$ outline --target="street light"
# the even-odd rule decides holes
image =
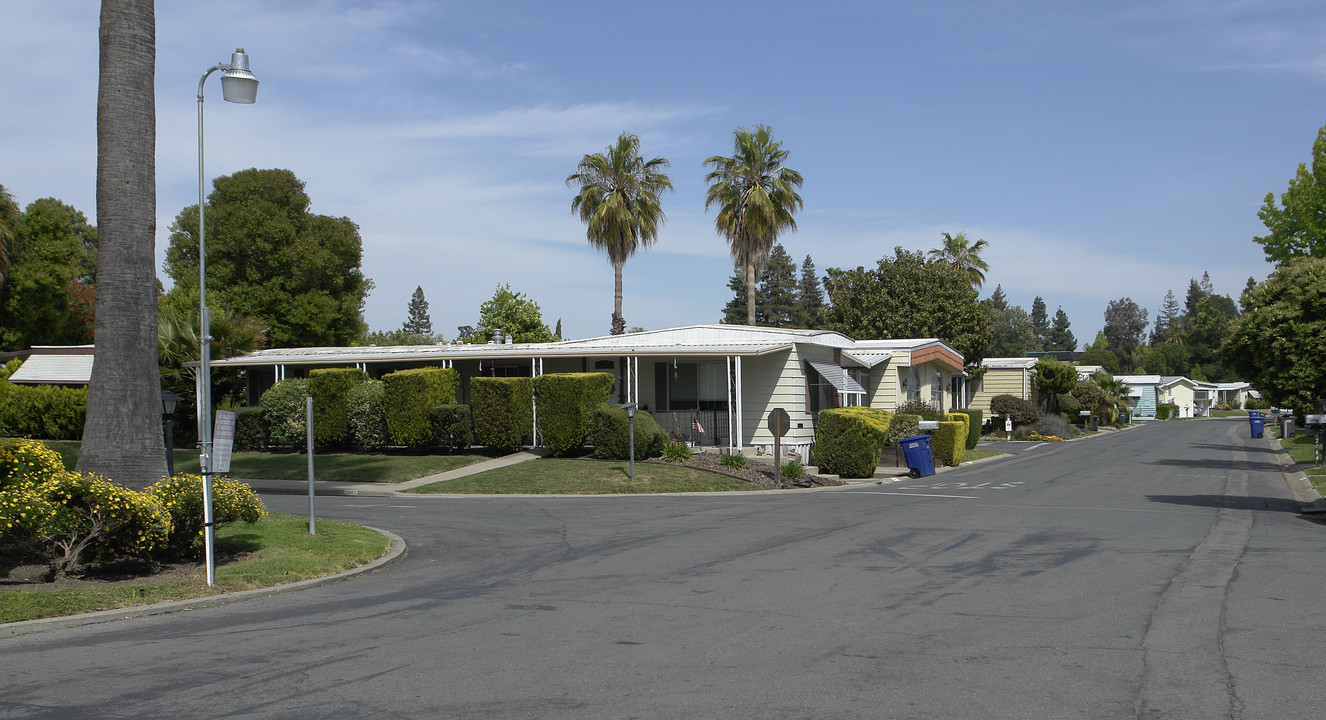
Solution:
[[[173,417],[178,402],[181,398],[168,390],[162,393],[163,414],[166,424],[166,445],[168,469],[168,476],[174,478],[173,453]]]
[[[198,122],[199,196],[198,210],[199,220],[200,366],[198,393],[198,416],[199,440],[201,445],[200,469],[203,480],[207,585],[214,586],[214,529],[212,495],[212,453],[210,363],[210,318],[206,300],[205,203],[204,148],[204,83],[208,76],[219,69],[223,72],[221,81],[224,99],[228,102],[251,104],[255,102],[259,82],[249,70],[249,58],[242,48],[237,48],[229,64],[219,63],[208,69],[200,78],[197,94]]]

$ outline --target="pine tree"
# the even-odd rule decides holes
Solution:
[[[1168,290],[1162,303],[1162,307],[1155,321],[1150,340],[1152,346],[1173,340],[1181,334],[1183,327],[1182,317],[1178,303],[1173,291]]]
[[[1071,324],[1066,314],[1060,305],[1053,319],[1053,324],[1046,336],[1045,349],[1049,351],[1076,351],[1077,342],[1075,337],[1069,328]]]
[[[1008,310],[1009,307],[1006,295],[1002,289],[1001,284],[997,284],[994,291],[989,299],[993,308],[1003,311]]]
[[[403,330],[412,334],[429,336],[433,335],[431,320],[428,311],[428,303],[425,299],[421,286],[417,286],[409,301],[407,319],[403,326]]]
[[[822,326],[825,303],[822,286],[811,257],[808,253],[802,264],[797,297],[797,310],[795,320],[796,327],[807,329],[817,329]]]
[[[794,315],[796,311],[798,286],[796,274],[796,265],[781,244],[775,242],[761,276],[756,295],[756,311],[757,325],[772,327],[791,327],[794,323]]]
[[[1037,345],[1037,349],[1047,349],[1048,334],[1050,329],[1046,305],[1042,297],[1036,296],[1034,299],[1031,314]]]
[[[734,272],[727,283],[727,287],[734,292],[734,296],[724,307],[721,323],[743,325],[747,319],[746,310],[746,286],[741,272]]]

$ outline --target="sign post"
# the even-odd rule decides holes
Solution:
[[[774,438],[774,461],[776,472],[780,485],[783,483],[782,472],[781,438],[788,430],[790,423],[790,417],[784,408],[779,407],[772,410],[768,417],[768,427]]]
[[[1005,422],[1006,440],[1011,440],[1011,432],[1013,424],[1011,417],[1006,417]]]
[[[232,411],[216,410],[213,426],[212,454],[207,471],[203,473],[205,549],[207,583],[209,587],[215,585],[215,525],[213,501],[213,475],[229,473],[237,415]]]

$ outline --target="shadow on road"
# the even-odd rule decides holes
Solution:
[[[1268,446],[1253,445],[1238,447],[1239,450],[1246,452],[1269,453],[1276,453],[1280,451]],[[1232,449],[1234,447],[1227,444],[1205,443],[1191,443],[1190,447],[1201,449],[1224,450]]]
[[[1298,513],[1300,508],[1292,499],[1257,496],[1247,496],[1243,497],[1205,494],[1207,495],[1147,495],[1147,499],[1153,502],[1212,508],[1226,508],[1240,510],[1262,510]]]
[[[1265,461],[1237,461],[1214,459],[1181,459],[1168,458],[1148,462],[1152,465],[1186,468],[1196,468],[1222,470],[1239,470],[1251,472],[1262,472],[1270,470],[1278,470],[1279,466],[1271,462]]]

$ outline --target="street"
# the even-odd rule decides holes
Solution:
[[[1155,423],[1072,443],[1052,443],[926,478],[825,490],[687,496],[318,498],[318,516],[390,529],[410,545],[403,560],[368,575],[325,586],[219,606],[0,639],[0,718],[400,717],[429,718],[1310,718],[1326,714],[1324,523],[1298,514],[1267,440],[1250,440],[1246,419]],[[273,511],[305,513],[306,498],[265,497]]]

